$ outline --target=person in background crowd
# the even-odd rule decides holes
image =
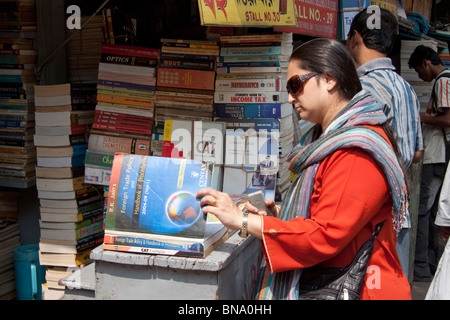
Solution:
[[[410,68],[415,69],[421,79],[428,82],[435,80],[429,104],[426,113],[421,114],[424,145],[424,150],[422,176],[420,195],[418,226],[416,241],[414,268],[414,281],[430,281],[438,262],[438,231],[434,224],[435,212],[433,208],[438,196],[446,170],[449,154],[449,146],[447,142],[450,137],[450,72],[444,68],[438,54],[431,48],[421,45],[413,51],[408,63]]]
[[[397,235],[407,211],[407,188],[402,168],[395,152],[396,144],[386,120],[382,105],[368,92],[362,89],[352,57],[341,42],[329,39],[314,39],[300,46],[292,53],[287,73],[289,100],[303,119],[316,124],[305,136],[289,157],[291,171],[297,175],[278,210],[273,200],[265,200],[275,216],[264,215],[248,203],[243,211],[238,208],[228,194],[209,188],[198,191],[204,213],[214,214],[226,226],[232,230],[241,230],[241,235],[250,234],[262,240],[264,259],[255,292],[255,299],[301,299],[297,290],[301,280],[301,269],[313,266],[328,267],[343,267],[350,264],[361,247],[371,236],[376,225],[384,221],[384,225],[375,242],[369,265],[375,266],[377,281],[361,287],[361,299],[411,299],[409,283],[403,273],[396,249]]]
[[[357,70],[363,88],[369,91],[381,102],[385,105],[384,111],[393,130],[404,166],[407,170],[413,162],[419,161],[422,155],[423,145],[420,118],[420,105],[415,92],[411,85],[398,74],[389,57],[396,41],[398,30],[398,23],[396,17],[388,10],[380,8],[380,28],[368,28],[368,21],[373,18],[370,10],[364,9],[355,16],[352,22],[346,43],[347,47],[357,64]],[[404,273],[408,278],[409,272],[409,262],[410,240],[409,230],[411,226],[409,215],[398,238],[397,250],[401,261]]]
[[[435,274],[426,296],[426,300],[450,300],[450,242],[448,241],[450,233],[450,165],[447,169],[439,199],[437,216],[435,221],[436,225],[440,227],[440,237],[446,244],[444,252],[440,260]]]

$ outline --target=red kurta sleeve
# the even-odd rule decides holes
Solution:
[[[266,260],[272,272],[279,272],[312,266],[320,263],[333,261],[331,267],[343,267],[350,263],[358,250],[360,245],[370,238],[371,232],[369,228],[361,241],[353,241],[361,231],[380,211],[384,207],[387,214],[377,217],[382,221],[387,218],[392,209],[392,202],[384,175],[374,159],[360,149],[354,148],[336,152],[321,163],[316,174],[313,194],[311,200],[311,215],[310,219],[298,218],[286,222],[272,217],[263,217],[262,231],[263,235],[263,249]]]

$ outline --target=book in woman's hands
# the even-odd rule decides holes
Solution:
[[[205,242],[211,235],[205,234],[206,220],[200,206],[200,200],[196,198],[197,191],[210,185],[213,165],[193,160],[145,156],[117,153],[114,158],[107,207],[105,237],[105,249],[134,252],[167,254],[174,255],[195,255],[194,251],[203,256]],[[225,235],[226,228],[222,227],[216,230]]]

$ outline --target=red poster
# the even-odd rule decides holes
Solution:
[[[297,27],[275,27],[274,30],[284,32],[292,32],[298,34],[303,34],[318,37],[337,39],[338,31],[337,32],[338,24],[337,22],[338,18],[338,0],[295,0],[295,6],[297,17]]]

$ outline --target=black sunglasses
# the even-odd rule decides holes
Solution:
[[[286,85],[287,92],[293,96],[295,96],[299,94],[303,91],[304,87],[304,84],[311,78],[319,74],[315,72],[311,72],[300,76],[296,75],[290,78],[287,82],[287,87]]]

